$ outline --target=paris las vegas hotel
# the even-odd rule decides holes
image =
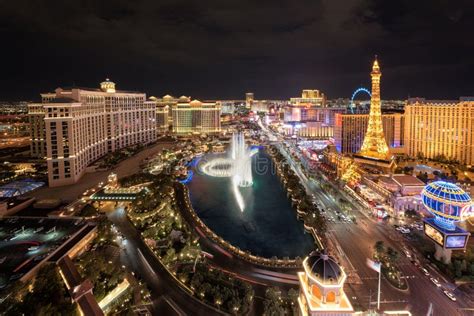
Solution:
[[[395,154],[404,154],[410,157],[422,156],[431,159],[435,159],[441,155],[448,159],[456,160],[465,165],[474,165],[474,98],[462,97],[458,100],[428,100],[421,98],[411,98],[406,101],[404,113],[382,113],[383,131],[391,152]],[[367,128],[369,118],[369,114],[340,114],[335,114],[334,137],[335,146],[340,153],[351,154],[357,153],[361,148]]]

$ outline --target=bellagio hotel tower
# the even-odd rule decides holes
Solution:
[[[49,186],[55,186],[73,184],[84,174],[88,165],[110,152],[137,144],[147,144],[156,141],[155,106],[152,102],[148,102],[144,93],[128,91],[120,91],[115,89],[115,84],[107,79],[101,83],[99,89],[73,87],[69,88],[57,88],[54,93],[47,93],[41,94],[42,102],[29,105],[32,141],[32,155],[42,158],[46,157],[48,169]]]

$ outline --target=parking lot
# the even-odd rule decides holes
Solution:
[[[80,220],[53,219],[45,218],[24,218],[14,217],[8,218],[0,219],[0,290],[5,289],[16,280],[22,277],[35,266],[43,261],[86,224]]]

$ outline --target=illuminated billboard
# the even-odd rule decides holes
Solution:
[[[424,225],[424,231],[426,236],[427,236],[442,247],[444,247],[444,235],[438,230],[433,226],[432,226],[425,222]]]
[[[465,249],[469,237],[469,233],[458,227],[454,231],[448,230],[438,227],[433,219],[425,219],[424,222],[424,229],[425,235],[435,242],[437,244],[445,249],[458,250]]]
[[[450,249],[464,249],[466,245],[467,241],[467,235],[449,235],[446,237],[446,241],[445,248]]]

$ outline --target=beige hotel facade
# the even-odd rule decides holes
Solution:
[[[113,82],[106,80],[100,84],[100,89],[82,88],[57,88],[54,93],[48,93],[42,94],[42,102],[29,104],[29,111],[30,121],[35,123],[31,125],[32,145],[32,155],[39,157],[43,156],[47,159],[49,185],[53,187],[72,184],[78,181],[85,172],[89,165],[106,154],[126,147],[138,144],[147,144],[155,141],[157,137],[156,126],[156,109],[154,104],[146,101],[146,94],[138,92],[116,90]]]
[[[450,101],[427,100],[420,98],[408,99],[405,108],[405,152],[408,156],[415,157],[421,155],[427,158],[434,158],[440,155],[444,156],[448,159],[453,159],[467,165],[474,165],[474,98],[460,98],[460,100]]]
[[[208,134],[215,134],[221,132],[221,123],[220,119],[221,111],[221,106],[219,102],[211,101],[213,102],[203,102],[196,100],[191,101],[180,98],[179,102],[172,107],[172,129],[174,134],[199,134],[203,133]]]

